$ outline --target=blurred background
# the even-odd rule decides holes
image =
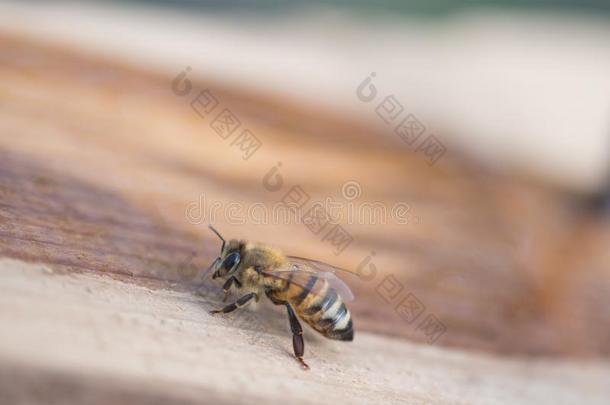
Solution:
[[[98,272],[173,283],[176,288],[200,286],[203,271],[219,252],[218,240],[205,227],[211,222],[227,236],[266,242],[294,255],[318,259],[360,274],[342,276],[357,296],[351,307],[358,331],[393,337],[406,341],[513,358],[592,359],[607,363],[610,345],[610,6],[604,1],[412,1],[369,2],[317,1],[170,1],[0,2],[0,253],[6,257],[47,264],[64,272]],[[314,214],[321,203],[324,221]]]

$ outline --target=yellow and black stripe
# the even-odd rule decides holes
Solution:
[[[328,281],[313,274],[296,272],[290,274],[283,280],[274,279],[267,285],[274,286],[269,292],[272,299],[291,303],[299,317],[317,331],[326,337],[337,340],[352,341],[354,335],[351,314],[334,288],[329,285]]]

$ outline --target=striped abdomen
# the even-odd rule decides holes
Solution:
[[[348,341],[353,340],[353,325],[350,312],[334,288],[332,288],[327,280],[308,273],[296,273],[288,275],[287,279],[273,280],[274,288],[271,293],[272,297],[280,301],[286,301],[291,304],[300,318],[321,334],[332,339]]]

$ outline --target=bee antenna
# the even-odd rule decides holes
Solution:
[[[222,236],[212,225],[208,225],[209,228],[221,239],[222,243],[221,251],[224,250],[226,242],[224,238]]]

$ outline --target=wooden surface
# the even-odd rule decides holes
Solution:
[[[605,404],[610,393],[608,368],[601,363],[550,360],[530,361],[503,359],[414,344],[364,332],[359,333],[353,344],[340,344],[306,333],[310,371],[303,371],[292,358],[287,322],[269,311],[257,315],[266,326],[262,333],[234,323],[230,318],[212,317],[204,311],[216,305],[214,297],[202,298],[152,282],[144,286],[123,277],[113,278],[100,274],[58,274],[46,265],[3,259],[0,263],[2,278],[0,285],[0,322],[11,327],[0,330],[0,401],[5,404],[18,403],[96,404],[137,402],[194,404],[199,403],[324,403],[489,404],[502,403]]]
[[[159,402],[165,394],[192,403],[203,392],[227,403],[236,399],[235,377],[245,388],[243,399],[281,400],[284,390],[305,403],[319,387],[328,402],[346,395],[375,403],[379,398],[427,403],[539,402],[549,396],[568,402],[586,395],[593,401],[605,394],[597,383],[608,367],[581,365],[608,356],[610,344],[610,288],[609,225],[572,196],[477,166],[449,147],[447,157],[431,168],[421,156],[404,150],[389,134],[372,133],[357,123],[280,100],[194,81],[195,88],[210,88],[264,144],[249,161],[210,129],[210,118],[202,119],[190,108],[188,97],[179,98],[171,90],[171,79],[138,68],[122,66],[4,34],[0,38],[0,255],[18,260],[2,262],[3,318],[0,348],[9,365],[0,369],[22,382],[59,383],[85,395],[89,386],[107,395],[149,395]],[[351,305],[357,330],[354,345],[329,342],[308,334],[306,345],[315,371],[305,377],[290,359],[286,320],[271,308],[263,307],[260,315],[274,326],[273,341],[247,345],[248,333],[224,320],[207,318],[212,299],[199,299],[192,286],[219,250],[218,240],[205,228],[206,217],[194,224],[184,213],[201,195],[224,206],[232,202],[276,204],[293,184],[303,186],[313,200],[342,199],[341,188],[348,181],[358,181],[363,191],[356,204],[379,201],[386,206],[405,201],[416,220],[404,226],[392,222],[377,225],[345,224],[355,241],[337,257],[330,246],[301,224],[235,224],[218,217],[214,223],[228,236],[269,242],[292,254],[315,258],[354,270],[373,251],[378,272],[374,280],[347,279],[358,297]],[[415,323],[405,322],[395,310],[399,297],[387,304],[376,290],[389,274],[403,286],[402,296],[412,293],[447,329],[431,348]],[[263,186],[264,175],[280,161],[284,188],[274,193]],[[106,391],[97,377],[101,373],[119,384],[119,393]],[[540,365],[524,359],[526,355],[551,356]],[[41,263],[54,274],[46,277],[38,264],[31,268],[24,262]],[[517,356],[492,358],[478,352]],[[85,320],[103,331],[87,330]]]

